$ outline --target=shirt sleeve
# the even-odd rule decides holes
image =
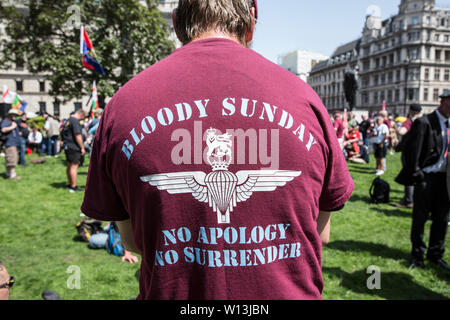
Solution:
[[[71,125],[72,125],[73,134],[75,135],[83,133],[82,132],[82,128],[78,120],[74,120],[76,121],[72,121]]]
[[[111,177],[110,167],[108,165],[108,145],[111,123],[108,121],[108,106],[114,102],[111,100],[109,105],[105,108],[94,142],[90,162],[87,181],[85,191],[84,199],[81,210],[84,214],[92,218],[103,221],[120,221],[129,219],[129,215],[124,206],[121,198],[116,189]]]
[[[354,188],[354,183],[350,175],[343,153],[341,149],[336,135],[325,108],[319,98],[316,98],[314,102],[318,110],[317,115],[321,124],[325,141],[328,147],[328,152],[326,160],[326,170],[321,195],[319,199],[319,207],[320,211],[334,211],[339,208],[343,207],[351,196]]]

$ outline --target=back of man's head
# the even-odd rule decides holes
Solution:
[[[176,10],[176,17],[175,30],[181,42],[186,44],[199,37],[203,34],[211,31],[220,32],[237,37],[239,41],[244,45],[246,34],[252,30],[252,21],[251,8],[256,6],[254,0],[179,0],[178,8]]]
[[[84,118],[86,115],[84,111],[85,110],[79,109],[74,113],[74,116],[79,120],[85,119]]]

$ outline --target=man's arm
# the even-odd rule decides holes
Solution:
[[[135,247],[134,241],[133,232],[130,219],[125,220],[121,221],[116,221],[116,224],[119,230],[124,248],[129,251],[141,254],[140,250]]]
[[[75,134],[75,139],[77,143],[81,150],[81,154],[84,155],[85,153],[85,152],[82,136],[81,134]]]
[[[325,245],[329,243],[330,235],[330,212],[320,211],[319,214],[317,221],[317,228],[323,245]]]
[[[17,126],[17,123],[14,121],[12,121],[11,125],[7,127],[2,128],[1,131],[1,132],[5,133],[13,131]]]

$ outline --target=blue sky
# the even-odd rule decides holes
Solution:
[[[367,10],[370,6],[375,5],[381,9],[381,15],[383,19],[387,18],[398,13],[399,0],[258,0],[259,16],[252,48],[270,60],[276,62],[279,55],[299,49],[322,53],[329,56],[338,46],[356,39],[361,35]],[[440,6],[450,7],[450,0],[436,0]]]

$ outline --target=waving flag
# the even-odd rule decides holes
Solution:
[[[11,108],[15,109],[21,114],[24,112],[28,104],[25,100],[22,99],[16,92],[10,91],[6,85],[3,85],[3,93],[2,95],[3,103],[11,104]]]
[[[82,54],[82,58],[83,66],[93,71],[101,73],[103,75],[105,75],[104,71],[102,67],[98,61],[96,60],[94,48],[84,27],[81,27],[80,34],[80,53]]]
[[[16,93],[12,91],[10,91],[6,85],[3,85],[3,92],[2,97],[3,103],[7,103],[8,104],[13,102],[16,95]]]
[[[19,111],[19,114],[21,114],[26,111],[25,110],[28,104],[25,100],[23,100],[17,93],[12,103],[11,108],[15,109]]]
[[[96,83],[94,80],[92,92],[92,97],[91,114],[91,118],[95,117],[94,116],[94,111],[98,109],[99,108],[98,97],[96,85]]]

